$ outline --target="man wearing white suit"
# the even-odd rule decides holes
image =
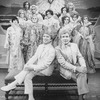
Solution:
[[[53,35],[49,32],[51,31],[47,31],[43,36],[43,44],[42,44],[38,47],[36,52],[34,56],[24,65],[24,69],[17,75],[15,77],[15,81],[8,85],[1,88],[1,90],[6,91],[8,91],[15,88],[17,84],[21,84],[24,80],[25,88],[25,94],[28,94],[29,96],[28,100],[34,100],[33,93],[33,88],[32,81],[33,77],[37,76],[35,75],[45,76],[43,75],[49,76],[51,75],[53,71],[53,67],[52,62],[54,60],[55,56],[55,50],[52,45],[52,43]]]
[[[78,48],[77,44],[73,43],[70,43],[70,40],[71,38],[69,34],[71,34],[65,30],[60,30],[59,34],[59,38],[60,40],[59,44],[56,48],[56,55],[57,59],[60,64],[60,72],[61,76],[65,78],[66,79],[76,79],[78,89],[79,99],[79,100],[83,100],[83,95],[89,92],[87,81],[87,73],[86,75],[87,71],[85,61],[80,52]]]

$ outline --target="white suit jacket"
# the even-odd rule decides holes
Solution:
[[[72,55],[72,59],[73,59],[73,64],[72,64],[71,63],[65,60],[65,58],[62,56],[61,52],[60,52],[61,51],[61,48],[58,46],[55,48],[56,49],[56,56],[59,63],[60,63],[61,67],[60,68],[60,72],[64,74],[71,74],[69,73],[69,70],[72,70],[73,72],[75,72],[77,66],[75,65],[77,63],[77,60],[80,66],[82,67],[86,67],[86,64],[84,59],[79,50],[77,44],[74,43],[70,43],[71,51],[72,54],[71,55]],[[67,73],[66,73],[67,70]],[[60,51],[59,50],[60,50]],[[66,76],[66,75],[65,76]]]
[[[34,66],[34,70],[37,71],[38,71],[43,74],[46,75],[50,76],[52,73],[54,68],[52,64],[53,61],[55,57],[55,50],[51,44],[52,43],[46,45],[42,44],[38,46],[40,47],[38,47],[36,52],[34,56],[30,59],[29,60],[27,63],[35,65]]]

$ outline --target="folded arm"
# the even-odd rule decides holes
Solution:
[[[44,59],[46,60],[42,60],[42,62],[36,65],[32,65],[34,66],[34,71],[40,71],[44,70],[49,67],[52,63],[55,57],[55,50],[54,49],[49,51],[49,55]]]
[[[46,58],[42,60],[41,63],[34,64],[30,63],[27,65],[26,66],[28,69],[29,70],[33,71],[31,70],[38,72],[44,70],[49,67],[52,63],[55,57],[55,50],[53,49],[54,50],[49,50],[48,53],[49,54],[44,57]]]

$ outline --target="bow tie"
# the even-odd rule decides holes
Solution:
[[[64,47],[70,47],[72,45],[69,43],[64,45],[66,46]]]
[[[62,47],[63,49],[66,48],[70,47],[72,45],[68,44],[64,44]]]

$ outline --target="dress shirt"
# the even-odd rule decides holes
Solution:
[[[45,51],[45,50],[51,46],[51,43],[47,44],[43,44],[43,48],[41,50],[40,58],[41,58]]]
[[[70,63],[73,63],[72,54],[71,46],[70,43],[68,44],[62,45],[62,53],[67,56],[68,59]]]

